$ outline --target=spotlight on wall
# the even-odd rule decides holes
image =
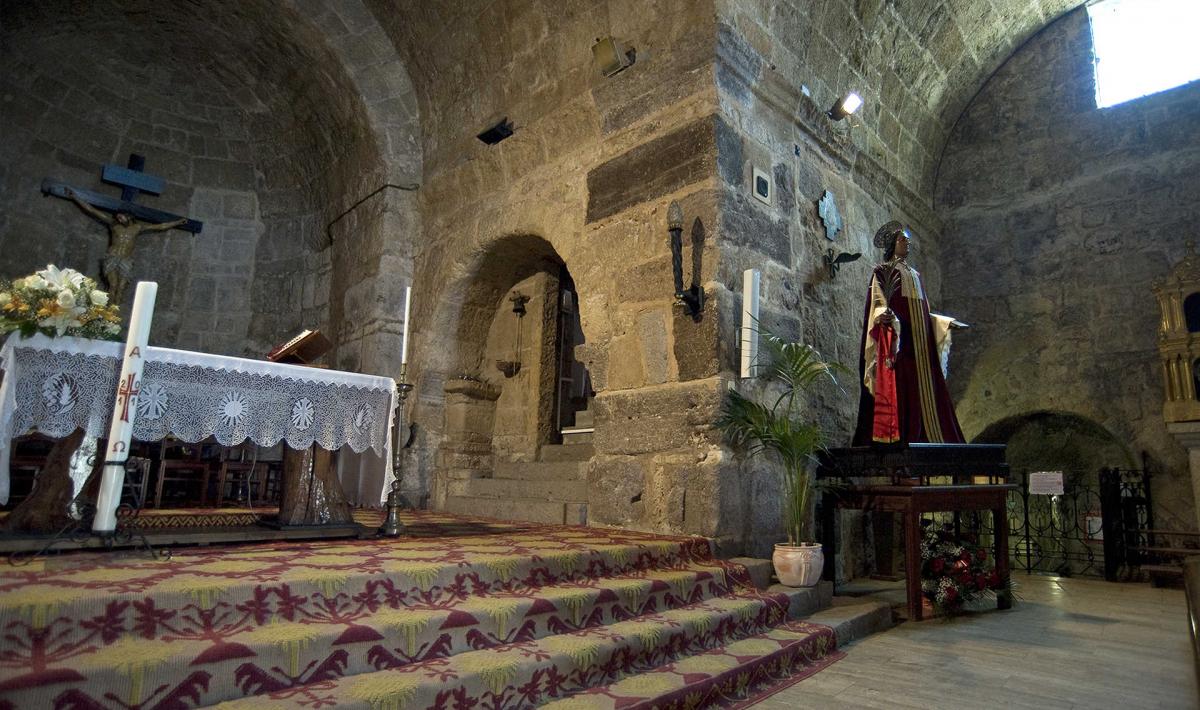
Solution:
[[[484,143],[488,145],[493,145],[513,135],[514,130],[513,125],[506,117],[494,125],[477,134],[477,138]]]
[[[619,41],[611,36],[603,38],[598,38],[592,47],[593,59],[603,76],[610,77],[632,65],[636,58],[636,51],[631,48],[627,48]]]
[[[827,113],[830,118],[835,121],[841,120],[855,113],[863,105],[863,99],[856,93],[852,91],[842,96]]]

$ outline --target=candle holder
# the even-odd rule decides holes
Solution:
[[[407,381],[407,364],[401,366],[399,381],[395,384],[398,402],[394,432],[393,470],[394,478],[387,500],[387,512],[384,522],[378,530],[378,535],[385,537],[397,537],[401,535],[404,527],[399,517],[401,495],[403,451],[407,443],[407,437],[403,436],[405,403],[414,386]]]
[[[683,260],[682,247],[683,212],[677,202],[671,201],[668,211],[668,227],[672,257],[673,278],[676,303],[682,306],[693,319],[698,322],[703,311],[705,295],[699,280],[701,276],[700,272],[696,238],[697,232],[693,228],[693,265],[692,282],[690,288],[685,289],[683,283]]]

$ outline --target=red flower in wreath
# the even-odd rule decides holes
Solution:
[[[978,574],[975,579],[976,586],[978,590],[982,591],[987,589],[988,582],[988,578],[983,574]]]
[[[982,562],[986,561],[988,556],[985,548],[979,548],[976,552],[976,557],[977,561]]]
[[[940,574],[944,570],[945,564],[944,560],[939,557],[932,559],[930,564],[932,572],[935,574]]]
[[[944,590],[945,599],[948,604],[952,604],[956,601],[958,597],[958,593],[956,589],[952,587],[950,587]]]
[[[964,550],[961,554],[959,558],[961,562],[965,563],[969,563],[971,560],[971,554],[969,550]]]
[[[959,583],[965,586],[968,586],[972,583],[973,579],[972,575],[968,572],[964,572],[958,576]]]

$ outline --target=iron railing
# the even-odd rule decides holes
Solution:
[[[1012,570],[1066,576],[1093,576],[1115,581],[1134,577],[1141,560],[1134,548],[1148,545],[1146,530],[1153,528],[1149,473],[1136,470],[1104,469],[1099,472],[1064,471],[1063,495],[1030,494],[1030,472],[1013,471],[1010,480],[1019,487],[1010,492],[1007,503]],[[984,545],[990,545],[993,531],[990,511],[957,513],[934,513],[923,516],[940,524],[951,524],[959,534],[966,534]]]

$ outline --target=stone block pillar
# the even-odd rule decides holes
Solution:
[[[1197,526],[1200,527],[1200,421],[1168,423],[1168,431],[1187,449],[1190,475],[1197,520]]]

